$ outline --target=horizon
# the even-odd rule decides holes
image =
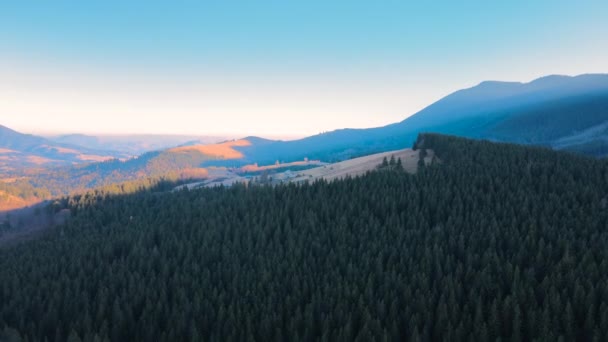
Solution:
[[[402,4],[389,2],[374,6],[352,1],[344,5],[309,2],[305,4],[264,3],[260,5],[241,3],[236,8],[220,3],[194,3],[164,4],[153,2],[123,4],[117,1],[81,4],[59,1],[32,7],[16,4],[3,5],[0,18],[0,91],[5,98],[0,103],[1,124],[21,132],[36,134],[139,135],[303,137],[337,129],[378,127],[401,121],[450,93],[490,80],[526,82],[549,75],[574,75],[608,72],[608,47],[603,42],[608,33],[602,13],[608,11],[608,3],[590,1],[584,6],[563,1],[497,4],[471,1],[460,4]]]
[[[48,131],[43,129],[39,130],[21,131],[8,126],[0,124],[0,125],[23,134],[26,134],[38,136],[46,138],[57,138],[71,136],[80,136],[102,138],[116,138],[114,139],[126,138],[190,138],[194,139],[199,138],[213,138],[230,140],[237,139],[244,139],[252,137],[256,137],[273,140],[295,140],[305,138],[307,135],[301,135],[297,136],[291,135],[282,135],[278,134],[272,135],[257,135],[244,133],[240,134],[194,134],[185,133],[183,134],[148,133],[113,133],[97,132],[93,131],[89,132],[75,131],[68,131],[64,132],[60,131]]]
[[[338,127],[331,130],[318,132],[311,134],[294,134],[290,135],[280,134],[252,134],[248,132],[233,133],[213,134],[191,132],[177,133],[149,132],[121,132],[117,133],[113,132],[101,132],[93,130],[88,131],[84,130],[69,131],[53,130],[48,130],[36,128],[32,130],[26,131],[16,130],[21,133],[41,136],[47,138],[56,138],[73,135],[78,135],[101,138],[105,137],[110,138],[160,137],[189,138],[200,138],[204,137],[230,140],[235,139],[245,139],[251,137],[258,137],[273,140],[283,140],[285,141],[302,139],[308,137],[342,129],[361,129],[381,127],[398,122],[392,122],[385,125],[369,127]],[[490,79],[482,81],[471,87],[457,89],[438,99],[437,102],[445,97],[462,90],[472,89],[484,83],[489,82],[527,84],[542,79],[550,77],[566,77],[571,78],[589,75],[608,75],[608,73],[601,73],[587,73],[575,75],[555,74],[544,75],[534,79],[525,81],[514,81],[494,80]],[[403,118],[404,120],[435,103],[436,101],[426,105],[419,110]],[[15,128],[5,126],[9,129]],[[3,126],[0,122],[0,126]]]
[[[283,140],[285,141],[302,139],[311,136],[342,129],[361,129],[383,127],[386,125],[382,126],[366,127],[338,127],[328,131],[323,131],[311,134],[288,135],[280,134],[252,134],[247,132],[218,134],[192,133],[171,133],[155,132],[145,133],[135,132],[131,133],[127,132],[122,133],[104,132],[99,132],[94,130],[88,131],[79,130],[75,131],[70,131],[35,129],[28,131],[18,131],[22,133],[36,135],[48,138],[56,138],[64,136],[78,135],[102,138],[105,137],[112,138],[158,137],[191,138],[199,138],[204,137],[230,140],[235,139],[245,139],[251,137],[258,137],[273,140]],[[587,73],[575,75],[555,74],[544,75],[534,79],[525,81],[514,81],[496,80],[490,79],[481,81],[475,85],[470,87],[457,89],[438,99],[437,102],[445,97],[462,90],[472,89],[486,82],[511,83],[521,84],[522,85],[531,83],[538,80],[550,77],[566,77],[571,78],[589,75],[608,75],[608,73]],[[426,105],[419,110],[403,118],[404,120],[435,103],[436,101]],[[397,122],[385,124],[389,125]],[[0,126],[3,126],[1,122]],[[12,127],[6,127],[12,129]]]

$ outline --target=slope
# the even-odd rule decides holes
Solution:
[[[288,163],[307,159],[325,162],[337,162],[367,155],[411,147],[419,132],[437,132],[481,139],[539,145],[597,156],[608,156],[608,75],[582,75],[577,77],[549,76],[527,83],[488,81],[468,89],[461,90],[447,96],[400,123],[369,129],[344,129],[293,141],[274,141],[251,136],[238,142],[227,142],[208,145],[198,144],[148,153],[126,161],[112,160],[105,162],[50,169],[44,167],[58,162],[55,158],[65,158],[60,162],[83,162],[87,155],[67,153],[76,149],[66,146],[53,147],[40,137],[23,135],[5,128],[0,133],[0,172],[13,176],[28,176],[17,184],[26,188],[33,187],[42,193],[63,194],[73,191],[146,177],[162,176],[200,178],[208,177],[211,167],[240,167],[251,164],[270,165],[277,161]],[[10,174],[16,165],[35,167],[26,174]]]
[[[147,152],[162,150],[186,144],[211,144],[226,140],[226,137],[198,136],[164,135],[143,134],[121,135],[104,135],[94,136],[79,134],[64,135],[48,137],[55,142],[80,146],[92,149],[101,150],[110,150],[119,151],[130,156],[140,155]]]
[[[606,141],[608,135],[594,130],[596,134],[592,137],[579,134],[606,122],[608,101],[608,75],[600,74],[573,76],[547,76],[528,83],[487,81],[471,88],[457,91],[441,99],[401,122],[382,127],[366,129],[342,129],[294,141],[278,142],[266,145],[240,148],[249,160],[266,163],[276,160],[286,161],[299,160],[306,157],[328,161],[339,161],[362,155],[409,147],[420,132],[438,132],[476,138],[483,138],[501,141],[551,146],[557,148],[577,148],[581,152],[593,155],[602,155],[608,152],[608,148],[598,147],[598,141]],[[580,136],[575,145],[571,146],[562,142],[572,136]],[[583,147],[591,142],[595,149]],[[536,134],[543,131],[547,134]]]
[[[125,154],[114,151],[100,150],[92,149],[70,144],[58,143],[45,138],[33,135],[20,133],[4,126],[0,125],[0,172],[5,172],[26,167],[39,167],[43,165],[65,165],[97,161],[103,161],[108,159],[125,157]]]
[[[421,167],[416,174],[388,171],[340,181],[270,187],[242,186],[160,194],[148,192],[122,196],[108,196],[98,192],[65,200],[73,215],[69,222],[43,238],[0,251],[0,332],[30,340],[188,341],[211,340],[447,341],[519,340],[526,341],[589,341],[608,336],[608,226],[607,195],[608,162],[544,149],[426,134],[417,141],[419,149],[433,149],[442,163]]]

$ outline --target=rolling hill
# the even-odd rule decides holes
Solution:
[[[126,154],[114,151],[87,148],[76,145],[64,143],[60,143],[38,136],[18,132],[4,126],[0,125],[0,173],[10,172],[9,171],[27,167],[55,166],[62,165],[69,165],[88,162],[96,162],[108,160],[114,158],[122,158],[127,156]]]
[[[187,143],[190,154],[194,155],[197,148],[202,156],[190,167],[209,166],[239,166],[256,163],[263,165],[277,161],[290,162],[306,158],[334,162],[365,155],[410,147],[420,132],[435,132],[489,140],[537,145],[574,151],[595,156],[608,155],[608,74],[591,74],[572,77],[566,76],[547,76],[527,83],[513,82],[485,81],[474,87],[457,91],[443,98],[404,120],[387,126],[365,129],[342,129],[291,141],[276,141],[253,137],[244,138],[248,143],[232,148],[236,153],[229,158],[221,155],[215,157],[211,149],[218,145],[193,142]],[[6,159],[15,150],[22,153],[24,145],[28,154],[19,158],[32,165],[63,161],[75,162],[99,157],[100,152],[78,149],[81,154],[74,153],[73,145],[51,144],[43,138],[25,135],[4,128],[0,135],[0,158]],[[63,141],[87,141],[94,146],[97,138],[82,136],[65,137]],[[11,135],[19,135],[21,150],[9,143]],[[154,152],[168,156],[180,150],[169,149]]]
[[[91,149],[102,150],[110,150],[122,152],[131,156],[135,156],[152,151],[156,151],[183,145],[206,144],[212,144],[229,139],[226,137],[201,136],[163,135],[146,134],[128,135],[102,135],[96,136],[80,134],[69,134],[58,136],[49,136],[48,139],[58,143],[76,145]]]
[[[89,189],[127,182],[149,179],[195,179],[208,178],[210,174],[209,169],[202,167],[208,163],[217,164],[242,158],[241,152],[235,150],[235,146],[245,146],[251,144],[247,139],[226,141],[218,144],[200,145],[190,145],[145,153],[140,156],[122,160],[114,158],[102,162],[86,163],[49,167],[30,168],[16,172],[12,171],[0,177],[0,211],[19,207],[15,201],[16,197],[28,201],[22,202],[27,205],[43,200]],[[211,167],[211,175],[219,174]]]
[[[240,140],[232,140],[214,144],[202,144],[192,141],[182,146],[145,153],[137,157],[124,160],[113,159],[117,154],[54,142],[44,138],[19,133],[2,126],[0,130],[0,169],[11,182],[0,179],[0,191],[23,198],[22,193],[42,193],[28,198],[44,198],[106,185],[152,177],[189,178],[212,178],[226,172],[216,172],[218,168],[251,165],[272,165],[277,162],[286,163],[308,159],[332,163],[372,154],[409,148],[420,132],[434,132],[495,141],[545,146],[600,157],[608,155],[608,75],[582,75],[577,77],[549,76],[526,83],[488,81],[471,88],[454,92],[401,122],[381,127],[366,129],[343,129],[292,141],[276,141],[251,136]],[[29,168],[26,173],[10,174],[6,169],[16,165]],[[83,163],[92,160],[106,160],[99,163]]]

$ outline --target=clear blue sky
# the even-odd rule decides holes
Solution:
[[[371,127],[399,121],[448,93],[487,80],[527,81],[548,74],[608,73],[608,1],[328,1],[105,1],[5,1],[0,4],[0,124],[31,132],[144,133],[303,135],[343,127]]]

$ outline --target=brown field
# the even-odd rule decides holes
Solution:
[[[287,167],[294,166],[319,165],[325,165],[327,164],[318,160],[312,160],[310,161],[299,161],[287,163],[276,164],[263,166],[259,166],[255,164],[246,165],[240,168],[239,172],[255,172],[274,169]]]
[[[21,179],[25,179],[28,177],[12,177],[10,178],[4,178],[0,179],[0,182],[5,183],[13,183]]]
[[[203,187],[212,187],[221,185],[228,186],[232,185],[239,182],[246,182],[247,179],[238,175],[231,170],[225,167],[212,167],[205,169],[198,169],[206,171],[206,177],[192,177],[195,178],[207,178],[204,180],[190,183],[178,186],[173,190],[176,191],[186,188],[191,190]]]
[[[332,164],[327,164],[323,166],[301,171],[289,171],[273,174],[271,184],[279,184],[285,182],[309,182],[319,179],[324,179],[329,181],[343,178],[348,176],[355,177],[377,169],[385,157],[389,160],[393,156],[397,159],[401,159],[403,167],[406,172],[413,173],[417,172],[419,157],[419,152],[408,149],[403,149],[366,156]],[[226,186],[230,186],[237,183],[247,183],[250,179],[239,175],[233,170],[224,167],[208,168],[208,176],[206,180],[199,181],[179,186],[174,190],[179,190],[184,188],[193,189],[204,187],[212,187],[220,185]],[[304,161],[298,161],[298,162],[267,166],[260,167],[255,165],[249,165],[248,171],[252,171],[265,170],[278,167],[306,165]],[[427,156],[424,161],[429,164],[434,156],[433,150],[427,150]],[[319,161],[311,161],[310,163],[323,163]],[[237,172],[243,171],[241,167]]]
[[[246,140],[237,140],[216,144],[204,145],[200,145],[186,146],[174,148],[169,150],[169,152],[175,152],[175,153],[196,151],[206,155],[208,155],[225,159],[239,159],[243,157],[242,153],[234,149],[233,147],[238,146],[249,146],[252,144]]]
[[[187,168],[179,171],[179,177],[182,179],[189,179],[208,178],[209,176],[209,171],[205,168]]]
[[[27,162],[38,165],[41,165],[46,163],[53,162],[53,160],[46,158],[43,157],[30,155],[26,157]]]
[[[27,200],[7,193],[0,190],[0,212],[5,211],[22,208],[37,202],[39,200],[30,199],[32,200]]]
[[[349,176],[353,177],[363,175],[367,172],[376,169],[382,162],[384,157],[390,160],[391,156],[401,159],[403,167],[407,172],[416,173],[419,157],[419,153],[410,149],[401,150],[386,152],[348,160],[320,167],[298,172],[297,176],[289,180],[293,182],[313,181],[317,179],[333,180],[343,178]],[[429,163],[434,154],[432,150],[427,150],[428,153],[425,162]]]
[[[73,149],[66,148],[54,146],[42,145],[41,147],[47,148],[52,150],[56,150],[58,153],[71,154],[77,154],[81,153]]]
[[[90,161],[101,162],[113,159],[113,157],[109,156],[102,156],[94,155],[80,154],[77,158],[83,161]]]

